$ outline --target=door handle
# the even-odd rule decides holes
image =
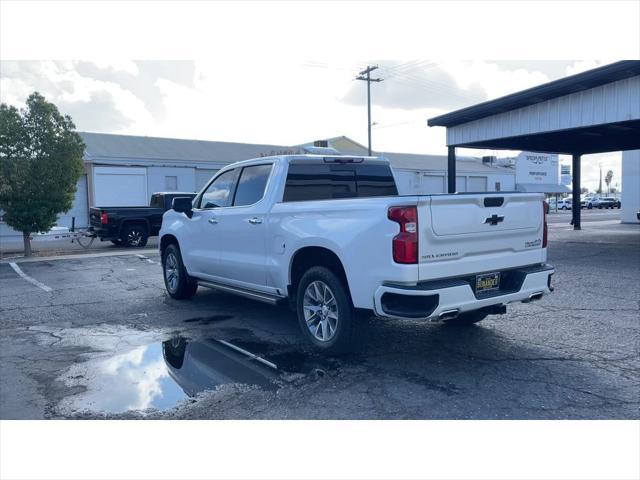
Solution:
[[[248,222],[253,225],[261,224],[262,223],[262,219],[255,217],[248,219]]]
[[[211,218],[207,221],[211,224],[216,224],[218,223],[218,219],[216,218]]]

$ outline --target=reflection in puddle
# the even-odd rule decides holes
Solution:
[[[159,344],[153,344],[139,347],[127,353],[115,356],[106,360],[92,361],[76,366],[70,370],[65,380],[69,386],[86,386],[86,392],[67,398],[66,407],[77,411],[88,410],[109,413],[119,413],[131,410],[157,409],[161,410],[171,408],[188,396],[192,397],[205,390],[211,390],[223,384],[239,383],[259,386],[266,389],[276,388],[273,381],[277,376],[276,370],[267,366],[262,358],[244,354],[214,339],[202,341],[188,341],[180,336]]]

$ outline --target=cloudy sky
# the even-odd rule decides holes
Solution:
[[[358,71],[369,64],[379,65],[373,75],[384,80],[372,85],[373,146],[375,150],[420,153],[445,153],[445,133],[443,128],[429,128],[425,122],[429,117],[504,95],[588,69],[607,62],[562,60],[542,61],[442,61],[371,58],[336,61],[305,60],[288,62],[224,60],[160,61],[3,61],[0,66],[0,100],[21,107],[29,93],[37,90],[74,119],[78,130],[100,132],[197,139],[293,145],[317,139],[345,135],[366,144],[366,83],[354,79]],[[620,154],[597,155],[584,162],[583,180],[591,189],[597,185],[598,165],[614,170],[614,185],[620,177]],[[476,154],[495,152],[470,151]]]

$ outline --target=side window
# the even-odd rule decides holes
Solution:
[[[235,206],[242,206],[251,205],[256,203],[263,198],[267,182],[272,168],[271,164],[266,165],[259,165],[244,167],[240,176],[233,204]]]
[[[238,169],[234,169],[223,173],[214,180],[207,188],[201,197],[200,208],[206,209],[208,208],[225,207],[230,205],[232,199],[233,191],[238,174]]]

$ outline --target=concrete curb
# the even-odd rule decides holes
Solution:
[[[75,254],[59,255],[43,257],[35,256],[27,258],[25,257],[13,257],[0,260],[0,264],[19,263],[28,263],[44,261],[63,260],[89,258],[99,257],[120,256],[147,254],[154,254],[158,252],[158,248],[154,248],[150,249],[138,249],[103,252],[89,253]]]

